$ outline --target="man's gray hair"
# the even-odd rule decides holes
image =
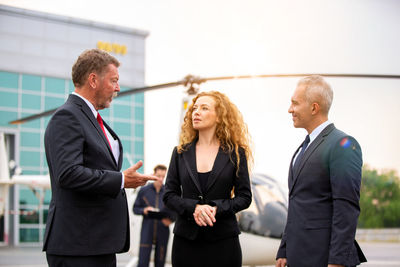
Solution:
[[[324,114],[328,115],[333,99],[333,92],[329,84],[324,80],[322,76],[316,75],[312,75],[304,78],[299,81],[297,86],[305,86],[305,95],[307,103],[313,103],[315,102],[319,104],[321,108],[321,110]]]

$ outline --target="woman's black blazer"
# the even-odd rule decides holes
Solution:
[[[192,240],[196,239],[200,228],[194,220],[193,215],[196,204],[207,204],[217,207],[216,222],[212,227],[202,227],[204,232],[202,236],[205,240],[217,240],[239,235],[240,234],[235,213],[247,208],[250,204],[252,200],[252,196],[246,157],[243,149],[239,149],[240,161],[238,176],[236,174],[237,167],[236,160],[236,154],[228,152],[220,147],[207,183],[205,192],[202,191],[198,178],[196,163],[195,142],[191,142],[182,153],[178,153],[176,146],[173,152],[168,171],[166,182],[166,189],[163,200],[166,206],[177,212],[178,216],[174,229],[174,234]],[[231,196],[232,189],[234,189],[234,197]]]

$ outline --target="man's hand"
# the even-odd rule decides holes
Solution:
[[[148,211],[152,211],[155,209],[151,206],[147,206],[149,207],[145,207],[143,211],[144,215],[147,215],[148,213]]]
[[[146,175],[138,173],[137,170],[143,165],[142,161],[138,161],[137,163],[124,171],[123,170],[124,178],[124,188],[137,188],[138,186],[142,186],[146,184],[147,181],[151,180],[155,181],[160,179],[159,178],[155,176],[150,175]]]
[[[285,258],[278,258],[277,262],[276,263],[275,267],[285,267],[287,264],[287,259]]]
[[[167,227],[173,222],[168,218],[164,218],[160,221]]]

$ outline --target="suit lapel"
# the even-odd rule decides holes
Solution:
[[[230,157],[229,158],[229,153],[225,152],[220,146],[219,149],[219,150],[215,160],[214,163],[213,167],[207,182],[206,188],[206,192],[208,192],[210,188],[214,185],[219,174],[223,169],[225,166],[229,161]]]
[[[198,175],[197,171],[196,160],[195,141],[193,141],[189,146],[188,150],[184,151],[182,154],[184,161],[186,167],[189,173],[189,175],[196,187],[201,194],[203,194],[201,187],[198,180]]]
[[[93,113],[86,103],[79,97],[74,95],[70,95],[70,99],[76,104],[80,107],[85,116],[86,116],[98,133],[103,141],[102,142],[104,148],[108,150],[109,153],[108,153],[112,161],[117,165],[117,163],[116,163],[110,147],[108,141],[105,136],[98,122],[94,116]]]
[[[324,141],[327,135],[334,129],[335,129],[334,124],[330,124],[325,128],[309,146],[302,157],[298,167],[295,172],[294,174],[293,171],[293,167],[292,165],[294,156],[293,156],[292,161],[290,166],[291,172],[290,172],[292,176],[293,179],[289,179],[289,186],[290,184],[290,180],[292,180],[291,187],[290,185],[289,192],[291,192],[296,182],[301,171],[305,165],[309,158]],[[301,146],[297,149],[297,150],[295,154],[293,154],[296,155]]]

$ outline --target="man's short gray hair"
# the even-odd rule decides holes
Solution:
[[[327,115],[329,112],[333,99],[333,92],[329,84],[324,80],[322,76],[316,75],[312,75],[304,78],[299,81],[297,86],[305,86],[305,93],[306,101],[310,103],[314,103],[315,102],[319,104],[323,113]]]

